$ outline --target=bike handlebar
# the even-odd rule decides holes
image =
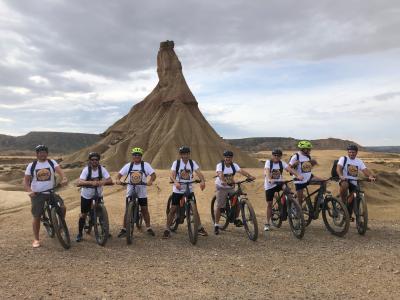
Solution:
[[[142,182],[137,184],[135,184],[127,182],[121,182],[121,184],[119,185],[125,186],[130,185],[135,186],[144,185],[142,186],[147,186],[147,183]]]
[[[191,181],[185,182],[179,181],[176,183],[183,184],[187,184],[198,183],[202,182],[199,180],[193,180],[195,181]],[[173,184],[176,182],[171,181],[168,183]]]
[[[115,184],[113,183],[107,183],[105,184],[100,186],[90,185],[81,184],[77,184],[78,187],[85,188],[95,188],[103,186],[111,186]]]

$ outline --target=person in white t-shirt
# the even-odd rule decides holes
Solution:
[[[303,190],[309,185],[311,181],[320,181],[325,180],[312,174],[312,169],[317,163],[313,158],[312,160],[310,155],[312,147],[312,142],[305,140],[303,140],[298,143],[298,147],[300,151],[296,152],[291,158],[289,162],[290,167],[297,171],[298,175],[302,175],[303,180],[294,180],[297,196],[298,201],[301,207],[303,198]]]
[[[154,170],[149,163],[143,161],[142,157],[144,153],[143,149],[139,147],[136,147],[131,150],[132,157],[132,161],[124,165],[119,172],[116,180],[116,184],[121,184],[121,180],[122,176],[126,176],[124,182],[129,176],[129,183],[134,184],[138,184],[143,183],[146,185],[136,185],[136,192],[138,196],[138,201],[141,208],[142,215],[145,222],[146,227],[146,231],[150,236],[155,236],[155,233],[151,227],[150,218],[148,207],[147,186],[151,186],[156,179],[156,174]],[[124,215],[122,228],[118,236],[119,238],[126,236],[126,212]],[[126,202],[126,211],[128,204],[129,197],[131,196],[134,187],[128,183],[127,187]],[[147,177],[151,178],[147,181]]]
[[[68,180],[61,168],[55,160],[48,159],[48,147],[44,145],[39,145],[35,148],[37,159],[28,165],[25,172],[24,181],[24,189],[28,192],[31,199],[31,210],[33,218],[32,224],[34,236],[34,240],[32,244],[34,248],[40,247],[39,233],[40,227],[40,219],[44,211],[44,206],[45,202],[48,198],[48,192],[42,193],[43,192],[54,188],[56,183],[55,172],[62,178],[61,184],[66,186]],[[55,196],[60,204],[65,218],[66,208],[62,199],[56,194]]]
[[[254,180],[255,178],[246,171],[240,168],[239,165],[233,162],[233,151],[227,150],[223,152],[224,160],[217,164],[216,169],[217,176],[215,181],[216,187],[216,205],[214,213],[215,215],[214,233],[219,235],[219,228],[220,230],[219,222],[221,214],[221,208],[225,208],[226,204],[226,200],[229,195],[234,193],[234,177],[236,172],[241,174],[249,179]],[[243,226],[242,220],[238,219],[241,207],[237,206],[236,217],[234,224],[238,227]]]
[[[287,163],[281,160],[283,154],[280,149],[274,149],[272,152],[272,156],[270,160],[266,160],[264,171],[265,177],[265,181],[264,185],[267,204],[266,217],[266,222],[264,226],[264,231],[270,231],[270,223],[272,212],[272,204],[275,193],[276,193],[282,190],[282,185],[278,182],[283,180],[283,170],[285,170],[291,174],[296,176],[297,179],[302,180],[304,179],[304,177],[291,168]]]
[[[78,222],[78,234],[76,238],[76,242],[82,241],[83,233],[85,222],[87,215],[90,211],[92,204],[92,200],[95,194],[95,190],[92,188],[88,188],[84,186],[96,186],[97,191],[99,197],[102,197],[103,189],[102,187],[107,184],[112,184],[112,180],[108,171],[104,167],[100,165],[100,154],[95,152],[91,152],[88,156],[88,164],[82,171],[80,177],[78,181],[78,186],[81,186],[81,213]]]
[[[182,182],[193,181],[194,172],[199,177],[200,181],[200,186],[201,190],[205,190],[205,179],[198,165],[195,161],[190,159],[190,148],[186,146],[179,147],[179,152],[180,158],[172,163],[170,179],[174,182],[173,188],[171,208],[169,213],[167,216],[166,228],[163,235],[163,238],[170,238],[170,227],[172,223],[176,213],[177,208],[184,193],[186,189],[186,185],[182,185],[178,182],[181,181]],[[201,224],[200,215],[199,218],[199,234],[203,236],[208,236],[207,232]],[[192,189],[192,185],[189,185],[190,191],[193,196],[194,194]]]
[[[347,204],[348,209],[350,217],[352,216],[353,207],[353,203],[352,198],[347,201],[347,196],[348,190],[352,194],[356,188],[357,182],[355,181],[358,177],[359,171],[360,171],[372,181],[376,180],[375,176],[367,168],[364,163],[361,159],[357,158],[358,150],[358,145],[349,145],[347,148],[347,156],[340,157],[337,166],[337,172],[340,178],[339,184],[340,186],[340,195],[343,202]]]

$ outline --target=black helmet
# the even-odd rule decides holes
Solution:
[[[226,157],[233,157],[233,152],[229,150],[225,150],[223,153],[223,156]]]
[[[272,151],[272,155],[275,155],[282,156],[283,154],[281,149],[273,149]]]
[[[100,159],[100,154],[96,152],[90,152],[88,158],[89,160],[93,158],[93,157],[97,157],[99,161]]]
[[[185,146],[181,146],[179,149],[179,153],[181,154],[185,153],[189,153],[191,152],[189,147]]]
[[[349,146],[348,144],[347,150],[350,151],[354,151],[358,152],[358,146],[354,144],[350,144]]]
[[[48,147],[44,145],[38,145],[35,147],[36,153],[37,153],[41,151],[44,151],[48,153]]]

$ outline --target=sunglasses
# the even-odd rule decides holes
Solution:
[[[93,161],[99,161],[99,159],[93,158],[89,160]]]
[[[281,157],[281,155],[275,154],[272,155],[276,157]]]
[[[132,154],[132,156],[137,157],[141,157],[143,155],[139,154]]]

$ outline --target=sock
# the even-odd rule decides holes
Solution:
[[[82,233],[85,223],[85,219],[83,218],[79,218],[79,224],[78,222],[79,226],[79,234],[82,235]]]

